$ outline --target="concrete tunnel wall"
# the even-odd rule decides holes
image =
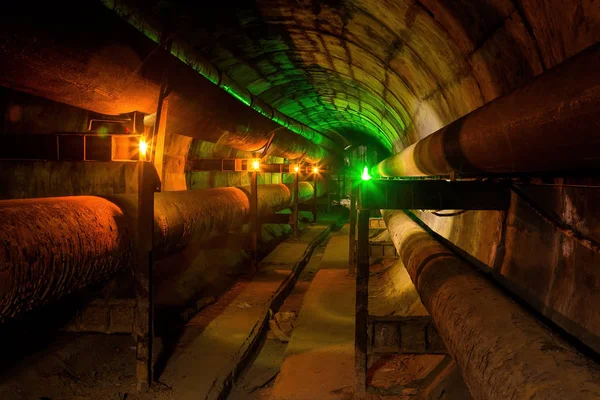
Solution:
[[[282,0],[259,0],[245,6],[226,1],[208,10],[199,2],[197,8],[178,1],[160,2],[131,2],[145,15],[152,17],[156,10],[166,10],[167,22],[181,28],[183,38],[191,43],[217,67],[259,99],[303,123],[319,130],[334,130],[359,144],[366,136],[378,139],[389,151],[398,151],[486,103],[507,93],[600,40],[600,10],[593,1],[535,0],[500,0],[443,2],[434,0],[324,1],[291,2]],[[486,212],[469,212],[456,217],[439,217],[420,212],[421,218],[435,230],[494,270],[496,278],[541,312],[595,350],[600,351],[600,311],[590,306],[599,302],[600,274],[597,269],[598,255],[580,246],[543,221],[529,206],[515,198],[508,213]],[[594,238],[598,233],[596,189],[581,187],[530,187],[525,191],[543,207],[555,212],[560,219]],[[166,188],[182,189],[185,181],[195,187],[210,186],[236,179],[233,175],[201,174],[184,176],[182,166],[186,158],[185,141],[168,131],[170,173],[174,179]],[[572,178],[548,183],[581,185],[598,184],[597,180]],[[207,26],[211,29],[195,29],[177,15],[184,15],[197,26]],[[200,154],[218,153],[217,146],[211,150],[201,150]],[[243,12],[231,13],[235,7]]]
[[[186,9],[181,2],[173,1],[164,6],[175,15],[182,9],[198,17],[195,22],[212,26],[220,35],[216,41],[209,31],[190,30],[188,38],[200,44],[198,49],[234,79],[267,103],[311,126],[336,130],[357,142],[367,135],[378,138],[388,150],[399,151],[492,100],[509,93],[539,75],[600,41],[600,10],[594,2],[554,0],[423,1],[320,1],[298,2],[260,0],[243,9],[244,21],[224,10],[231,4],[225,3],[202,16],[197,9]],[[543,220],[527,205],[515,197],[509,212],[469,212],[456,217],[437,217],[429,213],[419,213],[420,217],[435,230],[494,270],[494,277],[540,312],[596,351],[600,351],[600,311],[591,305],[600,303],[599,255],[577,244]],[[597,188],[535,186],[524,189],[542,208],[555,213],[560,220],[598,239]],[[598,179],[571,179],[543,182],[561,185],[598,185]],[[260,42],[254,33],[257,29],[261,32]],[[145,11],[149,16],[152,12],[148,3]],[[173,22],[186,25],[175,17]]]

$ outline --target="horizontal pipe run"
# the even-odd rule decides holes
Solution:
[[[334,142],[330,137],[303,124],[283,114],[255,96],[247,89],[235,81],[209,60],[202,56],[188,44],[175,35],[171,35],[170,53],[199,74],[256,111],[274,121],[278,121],[281,125],[280,129],[288,129],[317,144],[331,150],[341,150],[342,146],[347,146],[348,142],[339,134]],[[167,33],[157,20],[152,18],[145,18],[143,13],[132,3],[110,0],[102,0],[105,6],[118,15],[149,38],[159,44],[162,36]]]
[[[4,320],[104,280],[131,263],[137,196],[123,195],[106,198],[91,196],[77,196],[35,199],[7,200],[0,201],[0,220],[4,226],[0,230],[0,321]],[[189,191],[155,193],[154,234],[154,250],[157,258],[177,252],[192,242],[203,242],[216,235],[238,229],[250,219],[249,197],[241,188],[215,188]],[[259,213],[267,215],[291,206],[292,193],[285,184],[259,185],[258,199]],[[312,198],[313,188],[309,182],[302,182],[299,189],[301,201]]]
[[[327,150],[342,151],[336,144],[324,138],[321,144],[316,136],[313,142],[274,122],[242,103],[156,44],[99,2],[70,1],[62,5],[20,2],[7,5],[0,16],[0,63],[4,70],[0,77],[0,85],[99,113],[113,115],[139,111],[148,114],[156,113],[159,90],[164,70],[169,71],[169,112],[166,129],[168,133],[193,137],[246,151],[257,151],[267,144],[272,132],[276,131],[276,138],[270,151],[272,155],[292,159],[299,158],[307,149],[307,159],[314,162],[326,157]],[[78,24],[71,15],[78,15]]]
[[[515,303],[484,277],[438,242],[404,212],[387,210],[382,213],[398,253],[450,354],[454,357],[465,381],[475,399],[526,399],[535,398],[551,400],[581,399],[596,399],[600,397],[600,367],[577,352]]]
[[[82,196],[90,194],[104,194],[137,193],[137,162],[87,162],[15,160],[5,161],[0,160],[0,200],[69,196]]]
[[[403,176],[448,175],[454,172],[461,175],[544,172],[555,171],[582,170],[600,167],[600,119],[600,44],[597,44],[541,75],[531,83],[505,96],[491,102],[450,124],[373,167],[372,174],[386,177]]]

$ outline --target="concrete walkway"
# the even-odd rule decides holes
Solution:
[[[348,226],[333,234],[328,244],[319,269],[307,293],[288,347],[283,365],[273,388],[271,399],[276,400],[331,400],[351,399],[354,385],[354,343],[355,279],[348,275]]]
[[[252,352],[252,348],[257,342],[268,320],[269,312],[276,298],[280,298],[282,290],[291,288],[290,280],[294,270],[298,263],[307,261],[307,250],[317,244],[320,237],[332,225],[320,223],[310,227],[297,239],[290,239],[280,245],[262,261],[260,271],[251,281],[243,283],[243,287],[234,299],[228,299],[229,303],[222,312],[208,323],[203,331],[165,371],[165,383],[173,387],[176,399],[216,399],[227,393],[240,369],[240,365]],[[188,324],[202,323],[202,312]],[[209,306],[205,313],[211,313]]]

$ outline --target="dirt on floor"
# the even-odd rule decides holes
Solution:
[[[61,323],[50,315],[32,320],[23,331],[21,340],[14,334],[0,344],[7,361],[0,372],[0,399],[15,400],[178,400],[177,391],[168,385],[177,385],[177,379],[163,374],[167,361],[177,357],[199,336],[212,320],[222,313],[244,289],[248,282],[241,280],[195,317],[186,323],[178,317],[158,318],[156,349],[156,374],[158,381],[148,393],[136,393],[134,372],[135,342],[130,335],[58,333],[56,329]],[[322,399],[311,395],[311,385],[327,386],[328,399],[350,400],[353,395],[353,343],[354,327],[345,323],[353,319],[353,276],[347,276],[347,232],[344,228],[318,247],[279,312],[295,314],[289,321],[291,328],[288,332],[284,322],[279,327],[290,340],[297,340],[292,351],[289,343],[271,329],[261,345],[261,349],[239,378],[228,400],[269,400],[286,398],[284,393],[307,394],[303,398]],[[452,360],[444,355],[400,355],[381,357],[373,362],[369,370],[368,383],[373,389],[372,399],[387,399],[468,400],[469,394]],[[401,263],[376,259],[371,269],[370,289],[370,313],[380,315],[427,315]],[[320,269],[331,278],[321,282],[319,293],[313,293],[312,310],[306,317],[316,323],[298,327],[300,315],[315,275]],[[292,353],[298,353],[293,357],[305,357],[303,372],[313,374],[304,379],[296,368],[283,367]],[[351,333],[344,351],[335,352],[342,331]],[[347,358],[347,377],[340,380],[340,357]],[[319,334],[318,328],[326,325],[333,341]],[[285,379],[294,388],[290,391],[282,389],[281,384]],[[326,343],[327,349],[309,348],[311,344]],[[303,341],[302,333],[319,340]],[[322,317],[331,321],[323,326]],[[332,354],[324,359],[319,354]],[[341,308],[330,308],[337,303]],[[275,382],[280,382],[280,386],[274,388]],[[287,371],[282,377],[282,367]]]

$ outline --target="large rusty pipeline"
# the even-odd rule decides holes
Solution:
[[[327,155],[324,149],[335,150],[340,146],[316,132],[306,134],[313,142],[276,123],[245,105],[156,44],[98,2],[84,2],[70,1],[60,5],[54,3],[29,5],[25,2],[8,3],[0,16],[0,63],[2,67],[0,85],[103,114],[114,115],[138,111],[151,114],[156,111],[159,90],[164,70],[169,72],[169,111],[167,119],[167,132],[193,137],[248,151],[255,151],[267,144],[272,132],[276,131],[276,138],[269,154],[291,159],[300,158],[306,149],[308,161],[315,162]],[[274,109],[263,114],[275,114]],[[291,122],[280,115],[282,121]]]
[[[474,398],[478,400],[496,399],[500,400],[537,398],[551,400],[579,400],[600,398],[600,366],[582,355],[539,322],[473,268],[460,259],[440,243],[403,212],[386,210],[382,213],[398,253],[414,284],[424,305],[430,314],[450,353],[455,359],[463,377]]]
[[[113,196],[109,198],[90,196],[72,196],[38,199],[6,200],[0,201],[0,219],[4,227],[0,230],[0,321],[104,280],[131,263],[136,207],[136,196]],[[155,193],[154,242],[156,256],[160,257],[177,252],[192,242],[199,243],[215,235],[238,229],[249,220],[250,207],[247,193],[241,188],[216,188],[190,191]],[[280,184],[259,185],[258,197],[259,211],[263,216],[291,206],[292,192],[288,186]],[[313,197],[313,186],[307,182],[300,182],[299,199],[305,201]]]
[[[447,175],[453,172],[463,175],[583,170],[600,167],[600,118],[600,44],[596,44],[538,77],[533,82],[470,113],[380,163],[371,170],[373,174],[387,177],[398,176]]]

